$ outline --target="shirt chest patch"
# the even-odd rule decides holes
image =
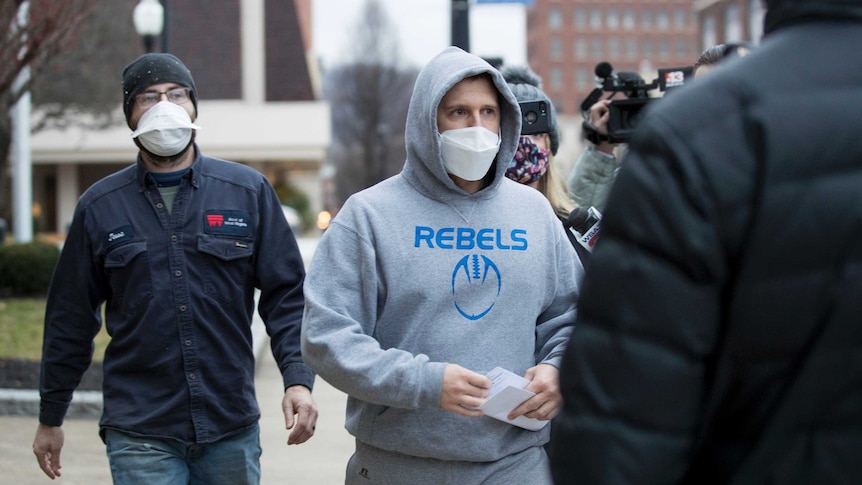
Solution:
[[[236,210],[207,210],[204,215],[204,232],[208,234],[240,236],[250,236],[252,231],[251,226],[251,220],[248,212]]]
[[[103,244],[105,248],[109,248],[122,242],[132,240],[134,237],[133,229],[131,225],[125,225],[109,231],[103,235]]]

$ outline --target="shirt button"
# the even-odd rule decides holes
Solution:
[[[180,270],[176,270],[178,271],[175,271],[175,276],[179,277],[180,275],[181,277],[182,273]]]
[[[190,373],[189,376],[189,378],[193,380],[196,379],[196,374],[194,373]]]
[[[161,208],[160,209],[164,207],[163,203],[158,203],[156,204],[157,208]]]
[[[181,305],[179,308],[181,312],[185,312],[187,309],[188,308],[184,305]]]
[[[190,339],[186,339],[185,341],[185,345],[187,346],[191,346],[192,345],[192,341]]]
[[[178,237],[176,235],[172,235],[171,237],[171,241],[173,242],[177,242],[178,241]]]

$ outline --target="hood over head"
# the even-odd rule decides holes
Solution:
[[[420,72],[415,83],[409,106],[405,131],[407,158],[402,174],[418,190],[437,200],[442,196],[451,197],[456,194],[466,198],[471,196],[458,187],[449,177],[443,163],[438,140],[437,109],[444,95],[459,82],[467,78],[485,73],[490,76],[499,94],[501,145],[490,171],[494,173],[494,179],[489,185],[472,196],[483,197],[492,192],[505,178],[505,172],[516,151],[520,135],[521,122],[518,102],[500,72],[483,59],[456,47],[448,47],[430,61]]]
[[[849,20],[858,21],[862,20],[862,0],[765,0],[765,5],[767,9],[764,21],[764,33],[768,34],[773,31],[788,25],[815,20]]]

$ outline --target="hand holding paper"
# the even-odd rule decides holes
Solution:
[[[530,381],[503,368],[496,367],[486,375],[492,382],[489,398],[477,408],[483,411],[486,415],[528,430],[539,430],[548,424],[549,420],[540,420],[523,416],[519,416],[512,420],[508,419],[508,414],[522,403],[535,395],[534,393],[525,389]]]
[[[487,397],[492,383],[486,376],[475,372],[455,364],[449,364],[445,367],[440,403],[441,408],[463,416],[474,417],[481,417],[484,413],[477,408]]]

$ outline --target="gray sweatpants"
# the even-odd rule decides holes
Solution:
[[[448,484],[469,485],[523,484],[536,485],[552,484],[548,458],[544,448],[540,446],[530,448],[515,455],[508,456],[494,462],[474,462],[441,460],[417,457],[383,450],[356,441],[356,451],[348,462],[345,483],[349,485],[404,485],[444,485]]]

